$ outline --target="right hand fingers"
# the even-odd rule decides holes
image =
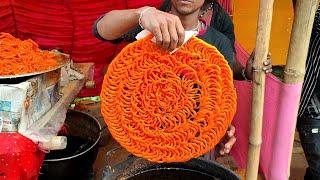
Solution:
[[[178,46],[180,46],[183,44],[184,38],[184,29],[179,18],[176,16],[168,14],[166,14],[165,20],[161,25],[162,39],[163,37],[162,47],[166,50],[172,51],[173,50]]]
[[[153,31],[151,31],[154,36],[155,36],[156,40],[156,44],[160,46],[161,46],[163,41],[162,34],[160,28],[156,27],[155,27]]]
[[[162,40],[163,38],[162,44],[163,45],[161,45],[164,50],[169,50],[170,44],[171,40],[172,42],[172,37],[171,37],[169,32],[168,25],[166,22],[164,22],[160,24],[160,28],[162,35]]]
[[[178,46],[182,45],[184,41],[184,29],[179,18],[176,16],[166,13],[161,12],[157,13],[153,13],[153,14],[152,18],[151,15],[144,19],[144,22],[149,20],[149,23],[145,23],[145,29],[149,30],[154,35],[156,39],[156,43],[162,47],[163,49],[172,51],[173,50]]]
[[[168,29],[170,36],[170,43],[169,50],[172,51],[176,48],[179,40],[178,37],[179,39],[177,31],[175,24],[175,22],[173,21],[169,21],[168,25]]]
[[[165,23],[167,25],[161,26],[161,30],[163,39],[162,47],[167,50],[171,51],[178,47],[176,46],[180,46],[183,44],[184,40],[184,29],[179,18],[176,16],[172,15],[168,15],[168,16]]]
[[[169,50],[171,51],[178,47],[176,46],[180,46],[183,44],[184,40],[185,33],[184,29],[180,20],[177,16],[171,15],[170,14],[168,20],[167,18],[168,26],[168,31],[170,35],[170,43]]]
[[[184,27],[183,27],[181,22],[179,18],[176,16],[176,21],[175,25],[177,30],[178,40],[178,44],[176,45],[181,46],[183,44],[185,37],[185,32]]]

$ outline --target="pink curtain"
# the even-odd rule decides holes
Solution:
[[[274,76],[269,74],[266,78],[265,95],[262,140],[261,152],[260,157],[260,169],[267,179],[277,180],[288,179],[289,175],[288,170],[290,166],[289,162],[291,145],[290,143],[296,124],[296,118],[294,115],[298,109],[298,100],[301,90],[302,84],[287,85],[283,83]],[[247,81],[235,81],[235,85],[237,90],[238,102],[237,112],[233,122],[236,128],[237,141],[232,151],[232,154],[240,168],[246,168],[250,129],[252,92],[252,83]],[[236,44],[237,57],[243,64],[248,59],[249,55],[239,44]]]

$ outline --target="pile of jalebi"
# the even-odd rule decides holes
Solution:
[[[37,44],[33,41],[29,39],[23,41],[7,33],[0,33],[0,76],[7,75],[17,75],[21,74],[37,72],[47,70],[54,67],[58,65],[57,59],[57,55],[49,51],[43,51],[39,49]]]
[[[224,136],[232,120],[236,110],[236,95],[231,70],[227,62],[216,48],[195,37],[191,38],[183,47],[173,54],[164,52],[147,37],[129,45],[122,50],[110,65],[104,80],[101,95],[102,100],[101,109],[104,118],[113,137],[125,148],[134,155],[156,162],[183,162],[202,155],[211,150]]]

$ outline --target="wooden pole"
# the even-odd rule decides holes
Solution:
[[[295,5],[295,16],[291,36],[289,50],[288,52],[287,63],[285,67],[284,79],[284,83],[289,84],[296,84],[303,83],[305,72],[305,68],[308,51],[309,43],[316,10],[318,6],[318,0],[296,0]],[[291,142],[291,148],[290,152],[289,165],[291,164],[291,160],[294,137],[295,130],[293,130],[291,136],[292,137]],[[288,169],[288,174],[290,174],[290,165]],[[296,118],[298,112],[292,112],[297,114],[294,114]],[[299,101],[300,97],[296,100]]]
[[[267,59],[269,44],[271,28],[273,10],[273,6],[274,0],[260,0],[259,14],[258,21],[257,33],[255,53],[254,62],[253,66],[255,70],[253,74],[253,94],[252,105],[251,126],[251,130],[249,142],[249,146],[248,161],[247,168],[246,179],[251,180],[256,180],[258,175],[259,162],[260,156],[260,147],[262,142],[261,133],[262,135],[263,113],[264,100],[265,82],[265,74],[262,70],[263,66],[263,61]]]

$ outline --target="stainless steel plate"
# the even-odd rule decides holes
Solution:
[[[70,62],[70,59],[68,55],[55,51],[54,51],[60,58],[56,61],[58,61],[58,65],[55,67],[51,68],[41,71],[29,73],[19,74],[13,75],[9,75],[1,76],[0,74],[0,79],[7,79],[18,78],[32,76],[45,73],[56,70],[64,66]]]

